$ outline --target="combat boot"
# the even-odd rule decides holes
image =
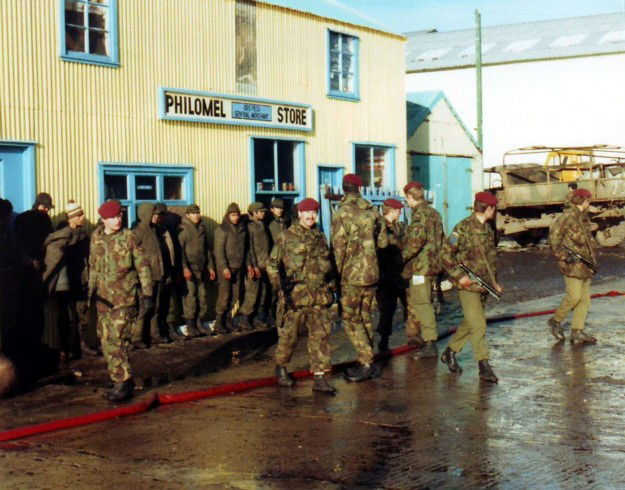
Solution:
[[[193,320],[187,320],[186,323],[186,328],[188,337],[194,338],[204,336],[198,329],[195,321]]]
[[[379,377],[381,373],[381,369],[375,364],[358,364],[357,366],[347,369],[344,376],[345,380],[351,382],[359,382]]]
[[[336,388],[329,383],[325,374],[315,374],[314,377],[312,391],[317,392],[333,396],[336,394]]]
[[[169,337],[169,333],[165,328],[161,334],[161,328],[157,325],[152,325],[150,331],[150,337],[152,345],[161,344],[168,344],[174,341]]]
[[[248,331],[252,331],[255,329],[250,321],[251,316],[245,315],[241,315],[241,317],[239,323],[239,330],[243,332]]]
[[[407,345],[414,346],[421,348],[424,344],[425,343],[423,339],[420,334],[415,335],[417,336],[412,336],[407,338]]]
[[[210,324],[206,327],[203,322],[198,319],[197,326],[198,330],[203,334],[209,336],[213,336],[217,335],[217,332],[213,329],[215,328],[211,328]]]
[[[462,369],[457,361],[456,357],[456,353],[449,347],[447,347],[441,356],[441,361],[446,364],[451,372],[461,373]]]
[[[81,352],[83,355],[90,356],[96,356],[101,355],[101,353],[98,349],[94,349],[90,347],[87,343],[81,340],[80,346]]]
[[[497,383],[498,379],[491,367],[488,360],[482,360],[478,361],[479,371],[479,376],[482,380],[493,383]]]
[[[225,317],[224,313],[217,313],[216,316],[214,327],[214,332],[217,334],[227,334],[231,332],[226,328],[225,323]]]
[[[183,341],[190,340],[190,337],[188,337],[181,332],[180,327],[171,325],[169,326],[170,336],[174,341]]]
[[[276,368],[276,375],[278,379],[278,385],[284,387],[291,387],[295,385],[295,381],[291,375],[288,371],[286,367],[281,366],[277,365]]]
[[[587,334],[582,330],[572,330],[570,338],[570,342],[573,344],[595,344],[597,341],[597,339]]]
[[[434,358],[438,357],[438,352],[436,344],[434,341],[427,341],[424,346],[415,353],[413,357],[416,359],[425,358]]]
[[[550,326],[551,334],[559,341],[565,340],[565,336],[563,330],[562,325],[559,321],[558,323],[553,317],[547,321],[549,328]]]
[[[127,400],[131,398],[134,394],[134,389],[135,385],[134,380],[132,378],[120,383],[116,383],[111,391],[106,392],[103,396],[106,399],[112,402],[119,402]]]

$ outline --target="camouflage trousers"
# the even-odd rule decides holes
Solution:
[[[564,276],[566,294],[558,308],[554,314],[553,319],[558,322],[562,323],[572,309],[573,313],[571,327],[572,330],[583,330],[591,302],[590,288],[591,284],[591,279],[583,280]]]
[[[432,303],[432,287],[433,277],[429,276],[422,276],[425,281],[421,284],[413,284],[411,279],[407,291],[407,300],[408,312],[406,326],[406,335],[408,343],[420,335],[424,342],[436,341],[438,337],[435,312]]]
[[[458,291],[464,317],[463,322],[450,339],[449,346],[453,351],[457,353],[461,352],[467,341],[470,340],[472,345],[474,358],[478,361],[489,359],[488,345],[486,339],[486,320],[484,308],[486,297],[481,293],[474,292],[463,290]]]
[[[103,354],[108,366],[108,371],[111,378],[116,384],[127,380],[132,377],[131,369],[129,364],[128,355],[128,350],[131,339],[133,326],[137,315],[137,308],[133,307],[127,308],[114,308],[110,309],[98,308],[98,334],[101,340]]]
[[[406,290],[403,279],[398,278],[396,283],[377,284],[376,295],[379,313],[379,319],[377,331],[382,337],[388,338],[392,334],[393,320],[397,307],[398,299],[403,307],[404,318],[407,312],[406,295]]]
[[[193,321],[205,318],[208,312],[208,304],[207,285],[204,278],[199,278],[194,275],[191,280],[185,280],[186,292],[183,298],[183,315],[186,321]]]
[[[346,333],[352,344],[357,352],[357,360],[362,364],[371,364],[373,361],[373,338],[372,313],[376,290],[375,286],[363,286],[341,285],[341,292],[342,322]]]
[[[310,369],[312,373],[331,372],[330,344],[328,339],[331,329],[331,325],[328,307],[314,306],[312,307],[299,307],[294,310],[288,310],[283,313],[281,327],[277,329],[279,338],[276,353],[276,364],[286,367],[290,360],[298,341],[299,327],[308,327],[308,349],[310,364]]]

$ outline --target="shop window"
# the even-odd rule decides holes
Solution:
[[[365,188],[370,192],[378,193],[390,191],[394,191],[394,148],[385,146],[363,145],[357,144],[354,149],[354,161],[355,173],[361,177]]]
[[[336,97],[354,100],[359,100],[359,39],[356,37],[331,31],[329,31],[328,38],[328,95],[332,97]]]
[[[59,0],[61,12],[60,41],[61,58],[68,61],[75,61],[110,66],[119,66],[118,56],[117,21],[117,0]]]
[[[126,225],[131,226],[136,220],[137,206],[143,202],[163,202],[169,206],[183,206],[193,203],[193,169],[189,167],[177,166],[134,166],[111,164],[101,164],[101,202],[110,199],[119,199],[125,211],[124,216]]]
[[[284,199],[287,203],[292,202],[300,197],[304,190],[303,151],[303,143],[295,141],[254,138],[253,143],[253,199],[269,205],[272,198],[277,197]]]

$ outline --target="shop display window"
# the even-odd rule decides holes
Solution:
[[[254,199],[268,204],[273,197],[280,197],[286,200],[292,200],[298,197],[304,191],[303,152],[303,143],[296,141],[253,138],[253,191]]]
[[[392,147],[356,144],[354,148],[354,161],[355,173],[361,177],[367,192],[376,193],[390,191],[394,190],[394,148]]]
[[[130,227],[136,220],[137,206],[143,202],[163,202],[169,206],[183,206],[193,203],[193,169],[187,166],[143,165],[100,164],[101,186],[100,202],[110,199],[118,199],[125,210],[125,224]]]
[[[358,77],[359,53],[359,39],[356,37],[340,33],[329,31],[328,38],[328,96],[357,100],[359,99],[359,81]]]
[[[61,12],[61,32],[60,36],[61,58],[68,61],[75,61],[110,66],[119,66],[118,57],[117,22],[117,0],[59,0]]]

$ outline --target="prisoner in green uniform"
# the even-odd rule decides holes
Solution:
[[[591,233],[591,223],[587,213],[592,195],[587,189],[575,189],[570,198],[570,205],[555,221],[550,228],[549,237],[549,244],[556,259],[560,270],[564,277],[566,292],[562,302],[552,317],[548,321],[551,332],[557,340],[565,340],[562,323],[570,311],[573,311],[571,330],[571,343],[595,343],[596,339],[583,331],[591,300],[590,292],[591,280],[595,270],[578,257],[582,257],[592,264],[596,264],[596,258],[594,252],[595,241]]]
[[[402,254],[404,262],[403,276],[408,282],[407,300],[408,310],[408,318],[406,324],[406,331],[407,343],[420,346],[415,357],[437,357],[438,353],[436,346],[438,335],[435,312],[432,303],[432,288],[436,277],[442,270],[440,251],[444,238],[441,216],[425,199],[422,184],[414,181],[407,184],[404,188],[407,204],[412,210],[411,222],[405,233]]]
[[[122,228],[122,211],[120,203],[114,199],[105,203],[98,209],[104,225],[97,228],[91,238],[89,262],[90,267],[89,280],[89,297],[91,302],[95,301],[98,312],[98,330],[101,340],[103,353],[108,365],[109,374],[115,385],[113,390],[105,394],[106,398],[112,401],[121,401],[131,397],[133,393],[134,384],[128,358],[128,349],[132,334],[132,328],[138,311],[138,297],[142,295],[145,308],[149,308],[152,303],[152,279],[149,263],[144,254],[138,237],[130,230]]]
[[[277,321],[279,341],[276,351],[276,370],[280,386],[291,386],[295,383],[288,372],[287,367],[297,343],[299,328],[305,326],[308,330],[308,350],[310,362],[310,368],[314,375],[313,391],[334,394],[335,390],[328,382],[327,377],[331,371],[330,347],[328,338],[331,328],[329,308],[333,301],[333,270],[328,246],[324,235],[315,228],[319,204],[313,199],[308,198],[298,203],[298,220],[278,237],[266,267],[267,274],[279,297]]]
[[[480,379],[491,382],[499,381],[490,367],[488,345],[486,339],[486,321],[484,309],[486,292],[466,274],[460,266],[463,265],[492,286],[498,291],[503,291],[496,279],[496,251],[494,233],[488,222],[495,217],[497,198],[488,192],[480,192],[475,195],[473,214],[456,225],[450,236],[444,243],[441,257],[443,266],[458,290],[464,317],[463,322],[451,338],[448,346],[441,356],[441,361],[446,364],[452,372],[462,372],[455,355],[461,351],[467,342],[471,341],[474,357],[478,362]]]

